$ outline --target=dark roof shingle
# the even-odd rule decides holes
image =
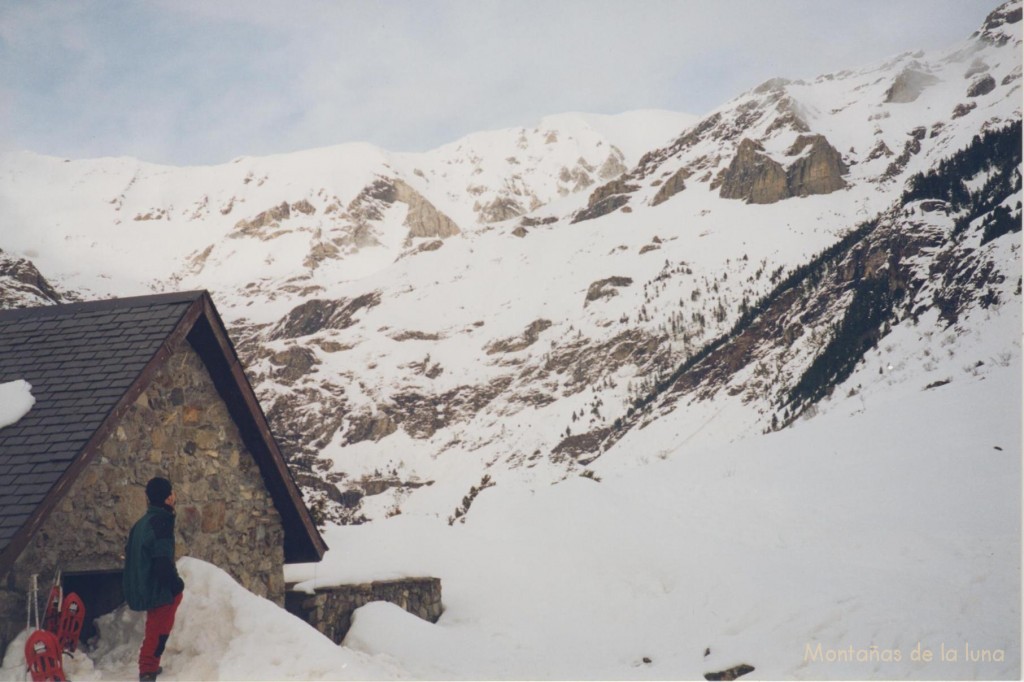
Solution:
[[[1,552],[54,484],[59,480],[92,436],[202,292],[185,293],[0,311],[0,384],[21,379],[30,383],[36,402],[27,415],[14,424],[0,430],[0,546]]]
[[[0,430],[0,576],[13,561],[96,448],[132,395],[146,385],[149,377],[177,344],[188,341],[201,357],[259,469],[284,525],[284,556],[286,563],[318,561],[327,549],[279,449],[213,302],[205,291],[188,292],[45,307],[0,311],[0,383],[22,379],[31,384],[36,405],[18,422]]]

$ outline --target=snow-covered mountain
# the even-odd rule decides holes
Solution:
[[[289,626],[287,643],[316,653],[288,666],[263,632],[225,631],[233,651],[214,668],[198,643],[226,594],[238,613],[270,613],[206,567],[188,564],[196,597],[183,613],[195,629],[168,650],[180,676],[248,677],[271,665],[274,677],[569,678],[688,678],[750,662],[757,677],[1015,677],[1020,675],[1021,227],[1021,1],[993,10],[980,29],[946,51],[916,52],[806,81],[772,79],[700,118],[650,110],[611,116],[564,113],[526,128],[479,133],[423,154],[401,154],[355,144],[194,168],[162,167],[129,159],[62,160],[24,153],[0,156],[0,306],[42,305],[61,300],[201,287],[211,289],[310,505],[327,521],[331,551],[322,566],[292,568],[288,579],[310,586],[423,573],[443,577],[447,613],[432,627],[380,605],[363,607],[340,655]],[[131,669],[131,652],[116,646],[75,672],[86,680]],[[957,648],[959,658],[932,664],[910,658],[915,646]]]
[[[907,53],[878,64],[803,81],[771,80],[701,118],[647,110],[614,117],[576,114],[547,117],[534,127],[479,133],[424,154],[397,154],[359,143],[191,169],[158,166],[129,159],[61,160],[21,152],[0,158],[0,245],[23,290],[32,264],[52,283],[6,299],[8,306],[56,299],[61,291],[84,297],[209,288],[231,328],[279,439],[317,510],[336,520],[377,519],[406,510],[460,519],[481,489],[507,482],[550,483],[621,452],[614,447],[629,432],[673,413],[687,424],[686,442],[717,443],[777,429],[843,399],[857,400],[894,382],[942,382],[919,357],[937,338],[986,336],[991,310],[1020,304],[1020,156],[1007,151],[1021,135],[1020,3],[1009,3],[993,13],[975,35],[946,51]],[[918,340],[871,382],[850,384],[854,371],[887,347],[886,335],[915,327]],[[954,189],[930,193],[923,178],[959,153],[976,160],[939,172]],[[998,208],[1011,233],[985,236]],[[1019,355],[1019,338],[1007,338],[1005,354]]]
[[[263,158],[240,158],[222,166],[178,168],[154,165],[127,158],[69,161],[23,153],[4,155],[1,166],[5,244],[80,291],[102,295],[195,282],[222,290],[242,289],[253,281],[298,278],[322,288],[388,267],[409,238],[446,237],[519,215],[617,176],[639,157],[640,151],[664,142],[693,120],[693,116],[649,110],[614,116],[572,114],[548,117],[534,127],[479,133],[426,154],[397,154],[359,143]],[[386,215],[396,201],[402,209]]]

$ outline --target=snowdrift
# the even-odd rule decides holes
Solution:
[[[186,591],[162,662],[165,672],[159,677],[162,681],[185,680],[285,680],[390,679],[408,677],[395,665],[336,645],[307,624],[271,602],[247,591],[222,570],[205,562],[186,557],[178,561],[178,568],[186,584]],[[136,679],[138,649],[144,634],[145,615],[123,607],[97,621],[100,634],[95,650],[65,657],[65,673],[74,681]],[[31,680],[24,670],[23,652],[28,630],[9,645],[0,674],[3,682]]]
[[[392,576],[428,573],[443,578],[445,612],[436,626],[425,625],[390,605],[372,604],[359,610],[344,645],[371,654],[390,654],[419,679],[693,679],[744,663],[756,668],[746,679],[1013,679],[1020,675],[1020,426],[1020,362],[1015,360],[978,376],[959,372],[951,384],[930,388],[903,383],[864,407],[858,400],[841,401],[829,412],[779,433],[715,447],[673,446],[672,419],[664,419],[634,434],[600,462],[594,479],[579,477],[536,491],[500,484],[481,493],[465,526],[408,514],[365,526],[331,528],[325,537],[332,549],[320,566],[291,567],[289,579],[305,580],[304,587],[370,579],[387,571]]]

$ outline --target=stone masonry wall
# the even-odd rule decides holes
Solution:
[[[441,581],[437,578],[413,578],[351,585],[345,585],[319,590],[312,594],[293,591],[286,594],[286,609],[306,621],[337,644],[341,644],[351,625],[352,613],[358,608],[372,601],[388,601],[431,623],[437,622],[443,611],[441,596]]]
[[[47,590],[57,565],[65,572],[122,570],[124,545],[131,526],[146,511],[145,484],[152,476],[163,475],[173,482],[177,499],[177,553],[210,562],[225,570],[250,591],[284,605],[283,524],[253,460],[200,358],[186,341],[169,357],[117,426],[18,559],[7,576],[0,576],[0,652],[25,623],[25,597],[32,573],[38,573],[41,592]]]

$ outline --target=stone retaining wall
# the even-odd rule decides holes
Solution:
[[[419,617],[432,623],[437,622],[443,611],[441,596],[441,581],[437,578],[411,578],[340,586],[318,590],[314,594],[292,591],[287,592],[285,601],[287,610],[309,623],[336,643],[341,644],[351,625],[352,613],[358,608],[372,601],[384,601],[392,603]]]

